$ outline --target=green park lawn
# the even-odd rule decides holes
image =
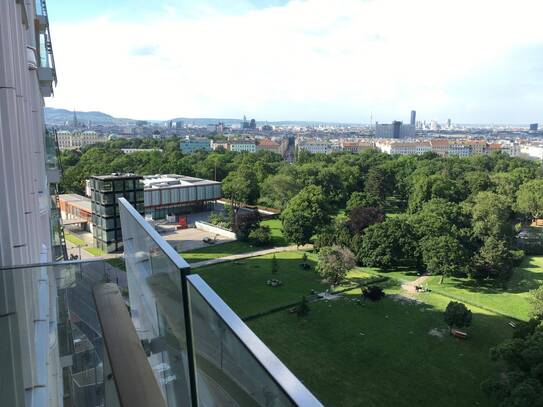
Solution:
[[[503,285],[476,283],[466,278],[447,278],[440,285],[441,276],[430,276],[425,282],[434,292],[453,297],[458,300],[483,307],[493,311],[523,320],[529,320],[531,306],[530,302],[531,292],[540,286],[543,282],[543,256],[527,256],[523,261],[522,265],[516,269],[511,279],[504,289]],[[387,276],[403,281],[412,281],[419,276],[412,270],[398,270],[383,272],[378,269],[362,268],[362,270]]]
[[[320,292],[326,290],[328,286],[322,283],[320,277],[314,272],[314,268],[310,270],[303,270],[300,266],[302,260],[303,252],[282,252],[276,254],[278,265],[278,271],[275,275],[271,271],[271,259],[273,255],[268,255],[214,265],[195,269],[194,272],[200,275],[241,318],[300,301],[302,296],[309,295],[312,289]],[[280,280],[284,283],[278,287],[272,287],[265,284],[267,280],[274,278]],[[314,263],[309,260],[313,267]]]
[[[236,241],[226,243],[211,245],[198,249],[181,253],[182,257],[189,263],[196,262],[238,254],[246,253],[269,248],[269,247],[259,247],[253,245],[248,242]],[[272,244],[271,247],[285,246],[288,244],[284,238],[281,227],[281,221],[277,219],[261,221],[261,225],[265,225],[270,227],[271,231]]]
[[[449,295],[454,296],[461,300],[480,305],[489,309],[495,311],[523,320],[527,320],[530,318],[531,306],[530,302],[531,292],[539,287],[543,282],[543,256],[528,256],[524,258],[523,263],[515,270],[511,279],[505,286],[501,285],[497,286],[492,284],[477,284],[467,279],[457,278],[446,278],[442,284],[439,284],[440,277],[436,276],[431,276],[427,281],[429,287],[436,292],[442,292]]]
[[[86,243],[81,239],[74,235],[67,232],[65,232],[65,239],[71,243],[77,246],[86,246]]]
[[[390,296],[378,302],[359,305],[350,298],[358,298],[354,295],[331,301],[323,301],[311,304],[309,315],[302,319],[284,310],[249,321],[249,326],[315,395],[327,406],[452,406],[489,406],[494,405],[480,389],[480,382],[495,373],[495,367],[488,357],[489,349],[511,335],[511,329],[507,324],[507,319],[474,307],[470,307],[474,314],[472,327],[466,329],[470,337],[464,341],[450,336],[443,320],[443,311],[449,299],[430,293],[421,294],[424,305],[395,301]],[[439,331],[438,336],[429,334],[434,329]]]

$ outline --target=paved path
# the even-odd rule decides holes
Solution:
[[[254,257],[256,257],[268,254],[290,251],[307,250],[312,249],[312,245],[306,245],[302,246],[290,245],[292,246],[277,247],[269,249],[260,250],[252,252],[233,255],[198,262],[190,263],[191,268],[193,269],[221,263]]]
[[[406,282],[401,285],[401,287],[405,294],[412,297],[416,297],[418,293],[416,289],[416,286],[423,286],[423,283],[430,277],[427,275],[422,275],[422,276],[413,281],[409,282]]]

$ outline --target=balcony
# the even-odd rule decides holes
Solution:
[[[120,198],[119,202],[125,249],[126,273],[118,270],[101,260],[51,263],[0,269],[0,291],[9,292],[9,284],[18,287],[17,280],[47,282],[57,293],[56,316],[48,326],[55,326],[62,383],[63,394],[59,396],[66,406],[128,405],[133,406],[197,406],[210,405],[231,406],[244,405],[267,406],[321,406],[319,402],[204,281],[200,276],[191,273],[190,267],[157,233],[126,200]],[[28,293],[32,302],[41,304],[46,291]],[[36,343],[36,350],[51,345],[50,336]],[[3,315],[21,315],[26,311],[16,306]],[[21,355],[11,354],[12,360],[19,361]],[[120,291],[129,293],[129,298],[122,298]],[[27,319],[34,321],[36,316],[29,314]]]
[[[36,16],[38,31],[37,36],[38,50],[38,68],[37,70],[41,93],[43,97],[50,97],[53,93],[53,86],[56,85],[57,81],[54,57],[49,26],[46,3],[45,0],[36,0]]]

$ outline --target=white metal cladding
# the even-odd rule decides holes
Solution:
[[[146,207],[152,207],[164,205],[187,204],[202,201],[213,201],[221,198],[221,189],[220,184],[214,184],[210,185],[195,185],[150,189],[144,191],[144,203]]]

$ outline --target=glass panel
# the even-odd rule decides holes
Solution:
[[[119,203],[121,214],[121,222],[124,239],[124,253],[130,297],[131,315],[137,331],[141,339],[149,341],[152,353],[149,360],[169,406],[190,405],[191,396],[189,378],[187,343],[180,268],[165,252],[165,246],[171,249],[132,207],[123,198]]]
[[[232,330],[207,302],[194,286],[189,277],[188,287],[196,360],[198,395],[200,402],[204,405],[215,405],[226,406],[249,405],[272,406],[291,406],[295,405]]]

